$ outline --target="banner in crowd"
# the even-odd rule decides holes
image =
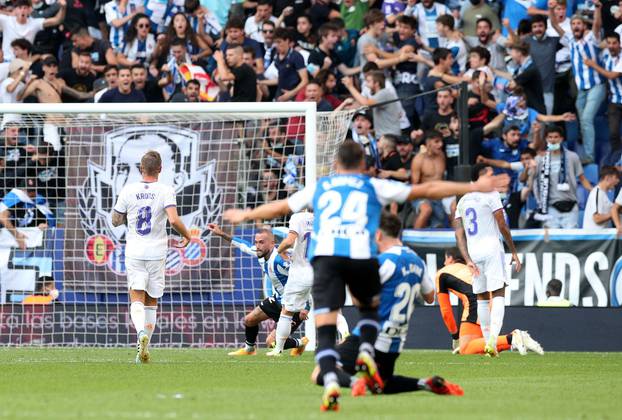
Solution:
[[[559,279],[563,284],[562,295],[576,306],[591,307],[620,306],[622,302],[622,245],[613,229],[590,233],[580,229],[566,230],[513,230],[512,235],[523,267],[520,273],[510,270],[511,254],[505,253],[509,286],[506,290],[506,298],[515,306],[531,306],[546,298],[545,292],[547,283],[552,279]],[[443,266],[445,248],[455,246],[454,232],[448,231],[418,231],[410,230],[403,233],[404,242],[416,250],[419,255],[426,261],[430,275],[434,278],[436,271]]]
[[[166,263],[166,272],[170,279],[167,286],[173,291],[232,290],[231,253],[229,247],[209,246],[213,239],[206,227],[208,223],[218,221],[224,205],[235,201],[235,188],[224,188],[235,185],[236,174],[231,165],[238,161],[239,148],[235,142],[232,128],[223,123],[204,122],[200,124],[184,123],[185,129],[178,126],[157,125],[72,127],[67,130],[67,161],[72,163],[67,167],[67,204],[65,233],[64,280],[66,288],[96,292],[125,291],[125,225],[114,227],[111,221],[112,209],[124,185],[142,180],[139,170],[140,160],[146,150],[157,150],[163,159],[160,179],[163,183],[174,186],[177,196],[179,214],[186,226],[192,227],[193,240],[186,249],[169,248]],[[226,157],[228,166],[226,170],[219,170],[218,165]]]

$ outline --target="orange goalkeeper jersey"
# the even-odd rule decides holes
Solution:
[[[462,304],[463,308],[461,322],[477,323],[477,300],[472,288],[472,275],[470,270],[465,264],[459,263],[455,263],[446,266],[437,272],[436,277],[436,288],[439,305],[443,320],[450,334],[456,334],[458,330],[453,313],[448,293],[452,293],[458,297]]]

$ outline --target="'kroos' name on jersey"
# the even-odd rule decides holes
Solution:
[[[155,199],[155,193],[139,192],[141,193],[136,193],[136,199],[139,200],[151,200]]]
[[[322,183],[323,189],[327,190],[338,187],[343,186],[348,186],[357,189],[361,189],[364,184],[364,180],[353,177],[334,177],[326,180]]]

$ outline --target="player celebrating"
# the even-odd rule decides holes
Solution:
[[[229,353],[230,356],[243,356],[256,355],[256,341],[259,330],[259,323],[270,318],[278,323],[282,307],[280,302],[286,284],[288,280],[289,263],[277,252],[274,236],[270,228],[260,228],[255,235],[255,247],[241,239],[232,237],[224,232],[218,225],[210,223],[207,228],[218,236],[226,240],[246,254],[256,256],[262,268],[263,274],[270,280],[275,291],[275,295],[266,298],[244,318],[245,332],[245,347]],[[304,339],[286,338],[284,348],[292,348],[292,355],[299,355],[303,353],[308,340]],[[291,331],[295,331],[303,321],[298,311],[290,319]]]
[[[504,291],[507,283],[505,265],[505,253],[500,237],[502,235],[510,249],[517,273],[522,268],[508,227],[505,221],[503,207],[498,191],[488,193],[474,192],[464,195],[458,202],[454,225],[457,244],[467,264],[473,275],[473,291],[477,296],[477,314],[486,343],[485,352],[489,357],[498,355],[497,342],[503,322],[505,308]],[[493,168],[485,164],[477,164],[473,167],[471,179],[474,183],[483,176],[490,176],[493,172]],[[490,297],[492,297],[492,303],[489,309]]]
[[[436,279],[437,298],[444,323],[452,337],[452,346],[454,353],[467,354],[484,354],[486,342],[482,335],[482,331],[477,322],[477,300],[472,288],[472,274],[461,255],[459,249],[454,247],[446,250],[445,255],[444,267],[437,272]],[[510,334],[499,336],[497,340],[497,348],[499,352],[512,349],[517,351],[522,355],[526,355],[528,349],[541,355],[544,353],[541,345],[530,336],[526,331],[515,330]],[[459,328],[456,324],[449,296],[452,292],[462,303],[463,311]]]
[[[438,376],[422,379],[394,375],[395,363],[403,348],[407,333],[415,296],[419,291],[427,303],[434,303],[434,289],[423,261],[415,252],[401,243],[400,239],[401,223],[398,217],[387,212],[383,212],[375,238],[380,254],[378,258],[380,266],[379,272],[382,285],[379,310],[381,329],[375,344],[376,358],[379,373],[384,383],[383,393],[388,394],[425,390],[438,394],[463,395],[461,387],[451,383]],[[337,371],[340,385],[344,387],[352,387],[352,396],[364,396],[368,387],[374,394],[379,391],[373,382],[364,377],[355,382],[355,362],[359,346],[359,338],[356,332],[337,346],[342,369]],[[323,378],[318,374],[320,370],[317,366],[310,379],[319,385],[323,385]]]
[[[138,336],[136,363],[147,363],[150,359],[148,346],[156,325],[157,313],[157,299],[164,295],[165,265],[168,243],[166,224],[167,218],[171,226],[184,238],[175,246],[185,247],[192,236],[177,214],[175,192],[173,188],[157,181],[162,168],[161,155],[155,151],[149,151],[141,158],[140,167],[143,181],[125,185],[119,195],[112,214],[112,223],[114,227],[127,223],[125,258],[130,299],[130,315]]]
[[[317,331],[316,360],[320,366],[320,374],[324,383],[324,391],[321,410],[339,410],[338,400],[340,395],[336,366],[339,355],[335,350],[337,315],[345,300],[345,286],[348,286],[361,315],[357,326],[361,343],[355,365],[380,389],[383,385],[374,360],[374,345],[378,332],[377,309],[380,286],[376,246],[373,237],[378,227],[382,207],[392,202],[402,202],[424,197],[435,199],[477,191],[491,191],[508,183],[508,176],[484,176],[474,183],[458,183],[443,181],[435,181],[411,186],[393,181],[371,178],[363,174],[365,167],[364,150],[352,140],[346,140],[339,146],[336,156],[336,175],[319,179],[316,184],[306,187],[285,200],[274,201],[251,210],[229,209],[224,214],[225,219],[235,224],[250,220],[268,219],[312,206],[315,213],[314,227],[309,253],[314,272],[312,293]]]
[[[279,245],[277,252],[282,254],[293,247],[289,271],[288,281],[284,288],[284,292],[282,300],[282,311],[276,327],[275,336],[275,348],[266,354],[269,356],[280,356],[285,343],[291,332],[292,318],[296,312],[306,309],[311,297],[311,288],[313,281],[313,270],[307,257],[314,220],[313,213],[305,211],[293,214],[290,219],[288,236]],[[347,322],[343,316],[339,313],[337,323],[340,334],[344,337],[349,334]]]

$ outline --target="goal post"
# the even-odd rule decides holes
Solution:
[[[207,230],[207,223],[222,223],[222,210],[231,207],[253,207],[291,194],[330,171],[336,146],[346,136],[354,111],[317,113],[315,103],[290,102],[282,103],[10,104],[0,104],[2,141],[18,156],[0,174],[1,197],[13,191],[32,203],[30,219],[9,208],[27,241],[24,247],[5,229],[0,230],[0,313],[3,323],[0,345],[66,345],[126,346],[136,338],[128,315],[124,257],[125,228],[111,225],[111,211],[120,190],[127,183],[140,180],[138,165],[143,153],[151,149],[159,151],[164,161],[160,180],[175,187],[181,219],[192,229],[193,239],[185,250],[169,249],[166,262],[166,292],[160,303],[158,323],[153,341],[156,346],[230,347],[243,342],[243,314],[271,291],[262,275],[256,257],[244,254]],[[249,224],[235,229],[224,224],[224,231],[252,243],[254,226]],[[274,227],[285,226],[286,218],[269,221]],[[260,340],[264,338],[270,325],[263,325]],[[44,207],[53,215],[46,220]]]

